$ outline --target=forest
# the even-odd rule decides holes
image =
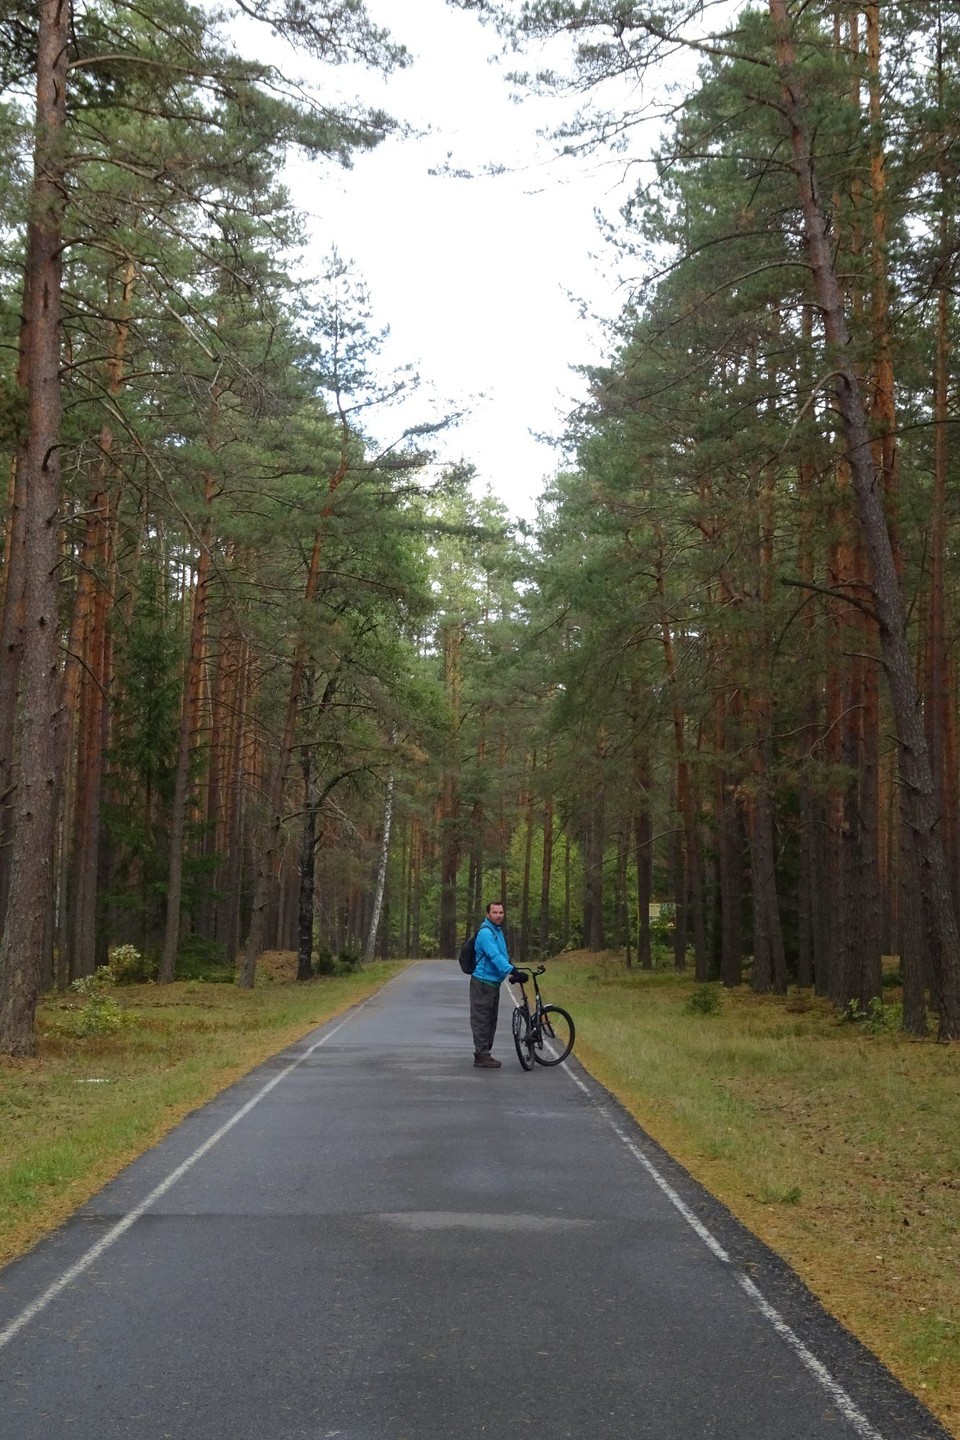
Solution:
[[[783,995],[794,984],[863,1012],[896,981],[907,1032],[960,1040],[960,747],[956,642],[957,372],[955,349],[960,13],[944,1],[775,0],[743,6],[589,0],[462,1],[524,58],[548,41],[568,66],[517,80],[570,98],[558,148],[630,154],[641,126],[644,80],[682,51],[696,57],[695,79],[673,102],[611,238],[637,277],[564,441],[566,459],[529,526],[477,491],[469,458],[436,474],[430,417],[382,451],[368,418],[413,382],[380,373],[378,323],[348,256],[303,264],[303,225],[283,178],[291,153],[336,167],[395,131],[401,118],[325,99],[330,69],[357,63],[387,72],[412,58],[353,0],[237,0],[232,10],[286,40],[300,74],[245,56],[233,42],[229,16],[183,0],[11,0],[0,17],[0,447],[6,459],[0,611],[0,1054],[30,1055],[39,996],[97,971],[122,946],[139,980],[221,973],[251,987],[264,950],[297,951],[299,978],[377,957],[453,956],[492,897],[507,904],[511,951],[520,961],[572,949],[619,952],[626,967],[688,966],[698,979]]]

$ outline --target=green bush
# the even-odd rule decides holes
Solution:
[[[707,1015],[715,1014],[720,1011],[722,1000],[720,989],[716,984],[704,984],[697,987],[688,998],[685,1008],[692,1013]]]
[[[856,999],[850,1001],[841,1013],[840,1018],[842,1022],[860,1024],[867,1033],[875,1035],[893,1033],[903,1029],[903,1006],[899,1001],[886,1005],[880,997],[872,997],[865,1010]]]
[[[234,969],[227,957],[225,944],[196,934],[191,934],[183,938],[179,949],[176,972],[178,980],[197,980],[212,983],[233,983],[235,978]]]
[[[335,976],[338,972],[338,965],[336,961],[329,950],[323,949],[318,952],[317,959],[314,966],[314,973],[319,976]]]
[[[74,1033],[82,1037],[108,1034],[117,1030],[126,1022],[124,1012],[110,993],[115,981],[115,976],[110,966],[100,966],[93,975],[78,978],[72,982],[70,989],[82,999],[83,1004],[77,1016]]]
[[[124,944],[110,948],[109,954],[109,967],[113,974],[115,982],[119,984],[137,984],[155,980],[158,972],[158,963],[155,956],[144,956],[131,944]]]

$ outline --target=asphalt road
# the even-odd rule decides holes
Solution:
[[[576,1064],[524,1074],[511,1050],[508,1005],[501,1010],[500,1071],[473,1070],[467,1023],[467,984],[454,963],[414,965],[371,1000],[255,1071],[188,1119],[30,1254],[0,1273],[0,1437],[15,1440],[515,1440],[518,1436],[679,1440],[932,1440],[947,1434],[873,1359],[820,1309],[791,1273],[670,1161]]]

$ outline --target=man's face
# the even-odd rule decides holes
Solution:
[[[499,927],[503,926],[505,912],[503,904],[492,904],[488,912],[489,918],[493,924]]]

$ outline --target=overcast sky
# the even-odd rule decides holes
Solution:
[[[610,277],[592,212],[597,204],[616,210],[619,167],[558,161],[536,132],[560,113],[555,101],[514,102],[497,57],[498,38],[472,15],[450,9],[442,0],[366,0],[370,16],[412,52],[415,64],[393,76],[337,75],[337,83],[360,89],[361,98],[430,133],[423,138],[389,140],[345,172],[315,167],[307,180],[295,180],[295,202],[309,217],[312,239],[306,267],[319,273],[332,245],[356,265],[370,292],[376,324],[391,327],[386,355],[392,364],[414,363],[425,385],[403,416],[407,424],[439,409],[469,407],[469,418],[438,442],[445,459],[469,459],[515,515],[532,516],[544,481],[559,464],[559,453],[530,433],[562,434],[564,418],[584,389],[571,367],[605,358],[600,330],[582,318],[567,292],[586,299],[592,310],[613,317],[624,301]],[[430,174],[449,157],[453,166],[480,170],[492,161],[511,166],[511,174],[467,179]],[[377,439],[392,439],[399,420],[383,417]]]

